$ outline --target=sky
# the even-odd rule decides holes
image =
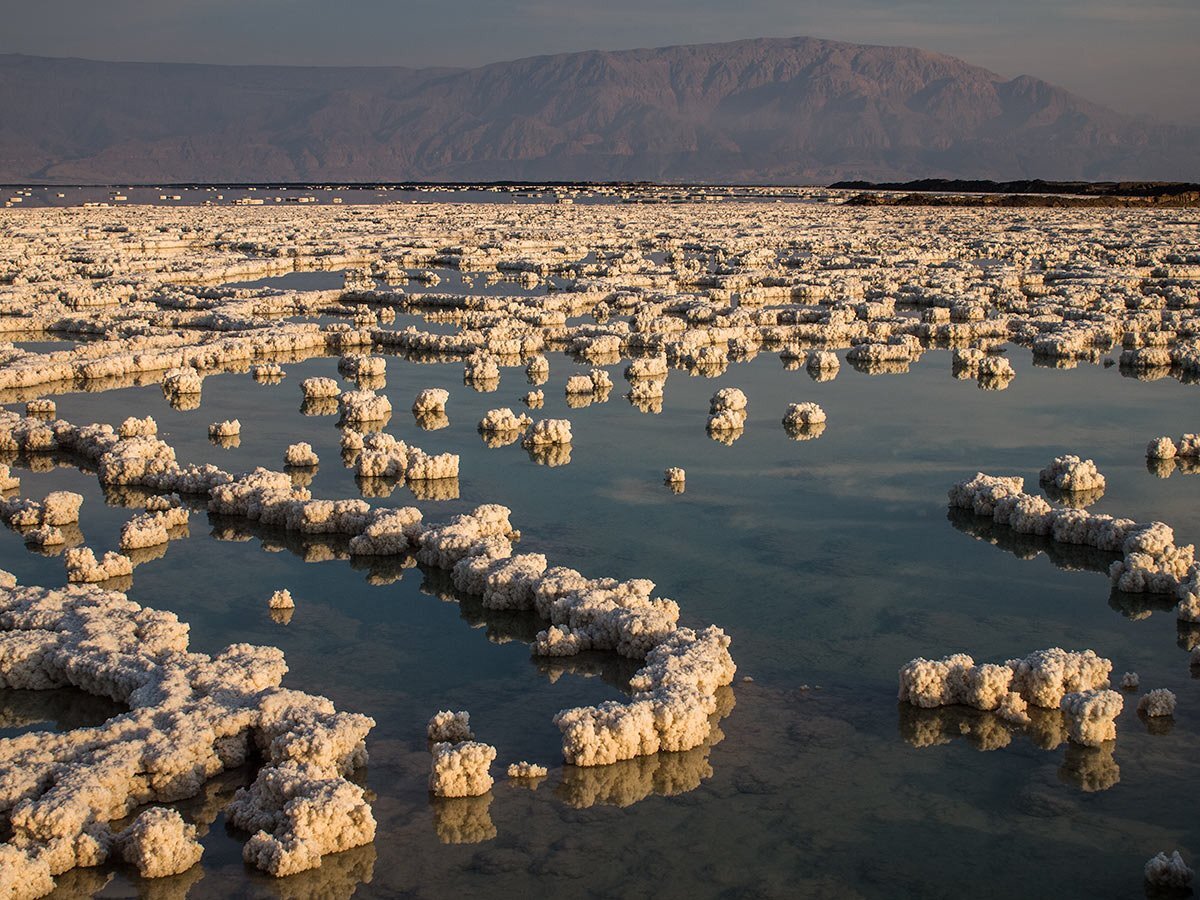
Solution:
[[[1200,125],[1200,0],[793,0],[0,0],[5,26],[0,36],[0,52],[131,61],[176,61],[236,64],[470,66],[540,54],[595,49],[610,50],[767,37],[809,36],[863,43],[915,46],[950,54],[1009,77],[1024,74],[1039,77],[1122,112]]]

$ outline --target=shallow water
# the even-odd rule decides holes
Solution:
[[[420,365],[388,357],[389,431],[429,452],[453,451],[463,457],[456,500],[416,501],[406,485],[371,503],[420,506],[431,522],[486,501],[509,505],[524,548],[591,575],[651,578],[682,607],[684,624],[717,623],[731,634],[739,671],[715,745],[591,770],[563,769],[553,714],[561,708],[618,697],[632,669],[608,655],[541,664],[528,656],[534,622],[455,602],[444,575],[380,566],[373,572],[335,558],[344,547],[193,514],[189,535],[136,569],[131,597],[191,622],[192,648],[212,652],[235,640],[276,644],[288,655],[287,685],[330,696],[340,708],[374,716],[370,765],[361,775],[381,826],[374,845],[327,858],[320,869],[275,882],[241,863],[241,835],[226,830],[219,808],[249,773],[233,772],[180,809],[208,827],[203,866],[152,887],[198,896],[445,896],[449,894],[793,897],[1142,896],[1142,863],[1160,849],[1200,847],[1194,797],[1199,780],[1200,681],[1191,676],[1171,608],[1144,616],[1145,599],[1111,595],[1103,557],[996,533],[986,542],[988,522],[946,512],[946,489],[977,471],[1023,475],[1034,493],[1039,469],[1061,452],[1093,457],[1109,484],[1094,510],[1173,524],[1179,544],[1200,540],[1200,476],[1153,477],[1144,464],[1147,439],[1194,430],[1195,388],[1171,380],[1143,383],[1095,365],[1064,371],[1032,367],[1027,350],[1009,348],[1018,375],[1006,392],[986,392],[950,376],[950,352],[931,350],[904,375],[867,375],[844,364],[836,380],[818,384],[767,352],[712,379],[671,372],[661,415],[642,414],[621,397],[623,365],[607,367],[616,384],[608,402],[571,410],[561,391],[567,374],[591,368],[554,354],[542,417],[568,417],[575,433],[569,466],[538,466],[518,444],[488,450],[474,428],[488,408],[511,406],[529,389],[521,368],[505,369],[498,391],[480,394],[462,384],[462,363]],[[1061,747],[1047,752],[1023,735],[987,753],[988,723],[978,714],[900,709],[895,700],[896,669],[910,658],[962,650],[994,662],[1053,645],[1094,650],[1180,698],[1174,728],[1152,735],[1127,698],[1113,757]],[[56,397],[59,416],[78,423],[152,414],[182,462],[214,462],[229,471],[280,465],[286,444],[306,439],[322,459],[310,488],[317,497],[358,496],[359,485],[340,461],[335,418],[302,415],[299,381],[314,374],[338,378],[335,357],[288,365],[281,385],[258,385],[247,375],[208,376],[199,410],[172,411],[157,386]],[[467,708],[478,737],[500,748],[499,764],[526,758],[553,766],[536,792],[499,781],[488,797],[430,804],[424,722],[438,708]],[[65,466],[21,474],[24,497],[62,488],[85,495],[80,528],[96,552],[116,547],[119,526],[134,510],[107,504],[95,476]],[[708,397],[724,385],[743,388],[751,402],[745,434],[728,447],[704,434]],[[61,560],[26,551],[18,534],[2,531],[0,564],[26,583],[63,584]],[[128,896],[149,886],[123,868],[65,875],[55,896]],[[26,718],[76,725],[113,712],[87,697],[54,698],[40,711],[14,692],[0,692]],[[788,402],[820,402],[830,419],[819,439],[793,442],[779,424]],[[424,432],[407,409],[424,387],[448,387],[450,427]],[[239,446],[224,450],[207,441],[207,423],[237,417],[244,424]],[[284,586],[296,597],[295,615],[285,627],[270,619],[265,598]],[[686,493],[675,495],[660,480],[667,465],[687,469]],[[931,733],[945,742],[919,748],[909,741]]]

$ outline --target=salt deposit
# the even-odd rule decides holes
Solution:
[[[1169,717],[1174,715],[1177,699],[1175,694],[1169,690],[1160,688],[1149,691],[1140,698],[1137,707],[1138,714],[1148,717]]]

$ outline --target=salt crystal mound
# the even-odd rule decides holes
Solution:
[[[427,737],[429,741],[436,743],[459,743],[473,740],[475,734],[471,731],[469,711],[458,711],[444,710],[436,713],[429,721],[427,725]]]
[[[1160,717],[1173,717],[1176,707],[1177,699],[1175,694],[1167,689],[1152,689],[1140,698],[1137,707],[1138,714],[1149,718]]]
[[[1045,500],[1023,493],[1023,479],[1016,477],[996,477],[978,473],[974,478],[954,485],[949,492],[950,506],[970,510],[1018,533],[1042,535],[1063,543],[1082,545],[1105,551],[1124,554],[1122,559],[1113,563],[1108,573],[1115,587],[1124,592],[1173,594],[1178,598],[1177,615],[1182,622],[1200,622],[1200,564],[1196,564],[1194,545],[1176,546],[1173,529],[1161,522],[1138,523],[1133,520],[1092,513],[1080,509],[1051,507]]]
[[[494,783],[489,770],[497,755],[496,749],[489,745],[469,740],[457,743],[439,742],[434,744],[431,750],[431,769],[429,783],[430,792],[437,797],[455,798],[480,796],[488,792]]]
[[[1042,483],[1052,485],[1062,491],[1069,492],[1103,492],[1107,481],[1098,470],[1093,460],[1084,460],[1074,454],[1056,457],[1046,468],[1041,470],[1039,477]]]
[[[1144,869],[1144,881],[1155,888],[1185,892],[1189,890],[1194,877],[1194,872],[1186,863],[1177,849],[1169,856],[1164,852],[1160,852],[1146,863]]]
[[[215,774],[244,764],[255,747],[265,761],[252,786],[239,790],[226,810],[231,824],[254,833],[244,848],[247,861],[273,875],[282,876],[319,866],[321,856],[372,841],[376,825],[361,790],[345,778],[366,761],[364,738],[375,722],[364,716],[336,712],[329,700],[279,687],[287,668],[279,649],[236,643],[214,656],[188,652],[188,627],[173,614],[141,606],[120,593],[72,584],[64,589],[12,586],[0,590],[0,687],[39,690],[69,686],[125,704],[130,709],[99,726],[62,733],[35,732],[0,741],[0,808],[10,820],[11,837],[2,849],[5,874],[24,887],[18,896],[40,896],[53,888],[52,878],[75,867],[101,864],[114,848],[152,877],[180,870],[198,859],[192,835],[168,813],[147,813],[116,837],[106,824],[145,804],[193,797]]]
[[[285,465],[291,467],[308,468],[317,466],[320,459],[309,442],[299,442],[288,446],[285,452]]]
[[[509,779],[538,779],[543,778],[548,775],[548,768],[544,766],[526,761],[519,761],[514,763],[509,764],[506,770],[506,774]]]

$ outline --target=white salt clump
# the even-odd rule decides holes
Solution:
[[[1066,716],[1068,736],[1073,741],[1084,746],[1096,747],[1116,738],[1115,719],[1122,709],[1124,702],[1120,694],[1111,690],[1087,690],[1065,694],[1061,701],[1060,706]]]
[[[478,431],[485,433],[504,433],[521,432],[530,426],[532,420],[529,416],[516,414],[508,407],[488,411],[478,425]]]
[[[392,410],[390,401],[385,395],[377,394],[372,390],[360,390],[341,393],[338,400],[343,422],[351,425],[372,422],[379,422],[389,420]]]
[[[105,552],[98,562],[92,548],[84,547],[69,548],[65,553],[65,562],[69,583],[96,583],[119,577],[133,575],[133,562],[129,557],[112,551]]]
[[[338,398],[342,392],[336,379],[321,377],[305,378],[301,383],[301,388],[305,398],[309,400]]]
[[[119,546],[122,551],[127,551],[157,546],[168,542],[170,538],[170,531],[188,524],[189,511],[181,505],[170,505],[163,509],[149,510],[145,513],[134,516],[122,526]]]
[[[541,390],[533,390],[526,393],[523,398],[523,402],[531,409],[541,408],[544,404],[544,392]]]
[[[573,375],[568,378],[565,389],[566,395],[591,394],[604,392],[612,388],[612,380],[605,370],[596,368],[586,375],[580,374]]]
[[[338,365],[339,370],[345,373],[350,377],[356,379],[360,378],[373,377],[377,378],[384,375],[386,370],[386,362],[384,358],[372,356],[347,356],[340,359]]]
[[[686,476],[685,469],[678,467],[670,467],[665,470],[664,475],[664,480],[669,484],[681,484],[685,482]]]
[[[158,878],[182,873],[197,863],[203,854],[203,848],[196,838],[196,827],[185,823],[177,811],[159,807],[152,807],[139,815],[132,824],[115,836],[114,845],[126,862],[137,867],[140,876],[144,878]]]
[[[202,378],[195,368],[187,366],[166,370],[162,382],[162,388],[165,394],[199,394],[202,389]]]
[[[814,402],[790,403],[781,422],[786,428],[799,429],[812,425],[826,423],[826,414],[822,408]]]
[[[471,730],[469,722],[470,718],[469,711],[457,711],[443,710],[435,714],[429,721],[427,725],[427,736],[429,740],[438,743],[459,743],[474,740],[474,734]]]
[[[495,357],[481,351],[475,351],[465,360],[464,375],[464,380],[469,383],[480,382],[496,382],[500,377],[500,371],[498,362]]]
[[[293,609],[295,606],[294,600],[288,589],[281,589],[275,591],[268,600],[268,607],[274,610],[289,609]]]
[[[1040,482],[1051,484],[1061,490],[1070,492],[1103,491],[1106,483],[1104,476],[1099,473],[1093,460],[1084,460],[1074,455],[1066,455],[1055,458],[1050,465],[1040,471]]]
[[[1174,715],[1177,701],[1176,695],[1168,689],[1159,688],[1149,691],[1140,698],[1137,708],[1138,713],[1147,717],[1169,717]]]
[[[543,419],[534,424],[524,441],[525,446],[559,445],[570,444],[572,440],[571,425],[568,419]]]
[[[250,373],[255,380],[274,380],[282,378],[284,374],[282,367],[276,363],[261,363],[251,366]]]
[[[440,742],[433,745],[429,786],[430,792],[439,797],[467,797],[485,795],[494,784],[489,769],[497,754],[496,748],[473,740],[455,743]]]
[[[429,481],[447,479],[454,479],[458,477],[460,459],[458,455],[447,453],[431,455],[414,448],[408,458],[404,474],[408,481]]]
[[[977,664],[967,654],[955,654],[939,660],[913,659],[899,670],[899,700],[918,707],[929,708],[961,704],[984,710],[995,710],[1005,703],[1008,693],[1015,693],[1027,703],[1046,709],[1057,708],[1066,693],[1084,691],[1107,686],[1112,662],[1097,656],[1093,651],[1071,652],[1056,648],[1034,652],[1025,658],[1009,660],[1004,664]]]
[[[1148,444],[1146,454],[1149,459],[1156,459],[1161,460],[1174,459],[1177,455],[1177,449],[1173,440],[1170,437],[1162,436],[1153,440]]]
[[[412,412],[418,416],[441,413],[445,413],[445,406],[449,398],[449,391],[439,388],[427,388],[418,393],[412,406]]]
[[[1133,672],[1125,672],[1122,677],[1120,688],[1127,690],[1134,690],[1138,689],[1140,683],[1140,679],[1137,673]]]
[[[18,489],[20,485],[20,479],[12,475],[9,466],[5,465],[0,465],[0,492],[5,492]]]
[[[642,379],[655,380],[661,380],[666,378],[668,373],[668,362],[665,354],[653,357],[633,359],[626,368],[624,374],[625,378],[631,381]]]
[[[209,424],[208,433],[210,438],[228,438],[240,435],[240,421],[236,419]]]
[[[1156,888],[1182,891],[1189,889],[1195,873],[1183,860],[1177,849],[1168,857],[1165,852],[1160,852],[1146,862],[1144,869],[1145,882]]]
[[[511,779],[532,779],[545,777],[548,773],[548,768],[537,764],[526,761],[519,761],[521,762],[511,763],[507,768],[507,777]]]
[[[530,383],[537,385],[543,383],[548,379],[549,373],[549,363],[545,356],[539,355],[534,357],[527,363],[525,371]]]
[[[319,463],[319,459],[309,442],[299,442],[288,446],[285,453],[285,465],[295,467],[316,467]]]
[[[126,418],[119,427],[118,433],[121,438],[140,437],[154,437],[157,433],[157,423],[152,417],[148,416],[142,419],[130,416]]]
[[[26,417],[53,418],[56,414],[57,408],[55,402],[49,399],[37,399],[26,402]]]
[[[813,350],[808,352],[805,358],[805,367],[811,371],[836,372],[840,367],[840,361],[836,353],[829,351]]]

